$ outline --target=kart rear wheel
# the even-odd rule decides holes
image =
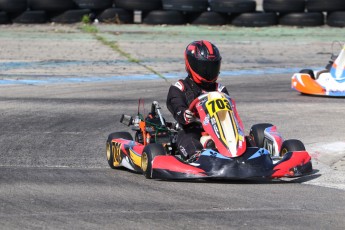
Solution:
[[[141,167],[143,171],[143,175],[148,179],[152,179],[151,170],[152,172],[152,162],[155,157],[161,155],[166,155],[166,151],[164,147],[160,144],[153,143],[148,145],[144,148],[141,158]]]
[[[269,127],[273,126],[272,124],[268,123],[258,123],[260,124],[256,124],[251,127],[250,132],[249,134],[254,141],[257,147],[262,148],[264,145],[264,139],[265,135],[264,134],[264,130]]]
[[[112,140],[116,138],[121,138],[129,140],[133,140],[133,138],[131,134],[127,132],[115,132],[110,134],[109,134],[108,138],[106,142],[106,154],[108,163],[111,168],[114,169],[118,167],[119,167],[120,161],[120,146],[115,146],[113,142],[112,144]]]
[[[306,150],[304,145],[300,140],[294,139],[288,139],[290,140],[285,140],[282,145],[280,153],[280,157],[283,157],[287,152],[298,151],[304,151]]]

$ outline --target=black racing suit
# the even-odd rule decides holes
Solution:
[[[178,134],[177,140],[177,144],[179,151],[184,158],[187,159],[192,156],[196,152],[202,150],[203,146],[200,142],[201,134],[203,130],[201,124],[197,123],[193,123],[187,124],[184,117],[184,113],[188,108],[191,102],[196,98],[202,94],[208,92],[215,91],[222,92],[228,94],[227,89],[219,83],[214,83],[210,84],[206,87],[202,87],[194,82],[190,77],[186,77],[184,80],[180,80],[173,85],[170,86],[169,91],[167,97],[167,108],[172,114],[176,121],[182,126],[182,130]]]

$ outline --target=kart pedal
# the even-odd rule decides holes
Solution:
[[[194,162],[198,160],[201,154],[201,151],[196,151],[196,153],[192,155],[189,159],[185,160],[189,163],[190,163]]]

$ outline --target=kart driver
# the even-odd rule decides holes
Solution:
[[[218,91],[228,94],[227,89],[221,84],[216,82],[218,78],[222,59],[218,48],[210,42],[205,40],[191,42],[186,48],[184,54],[185,64],[185,68],[188,75],[184,80],[178,80],[175,84],[170,86],[167,98],[167,107],[177,122],[181,125],[182,129],[179,131],[177,139],[177,145],[182,156],[185,160],[193,158],[197,155],[199,155],[203,147],[200,140],[203,129],[200,123],[196,123],[197,120],[192,111],[188,110],[190,103],[201,94],[212,91]]]

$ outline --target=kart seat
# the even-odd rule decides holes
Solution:
[[[323,69],[325,70],[318,71],[315,77],[315,80],[319,78],[320,76],[321,75],[325,73],[329,73],[328,74],[331,72],[327,69]]]
[[[150,112],[149,114],[146,118],[145,120],[147,123],[147,125],[154,126],[160,126],[162,125],[159,117],[155,116],[153,116]],[[165,119],[163,117],[163,119],[165,123]]]

